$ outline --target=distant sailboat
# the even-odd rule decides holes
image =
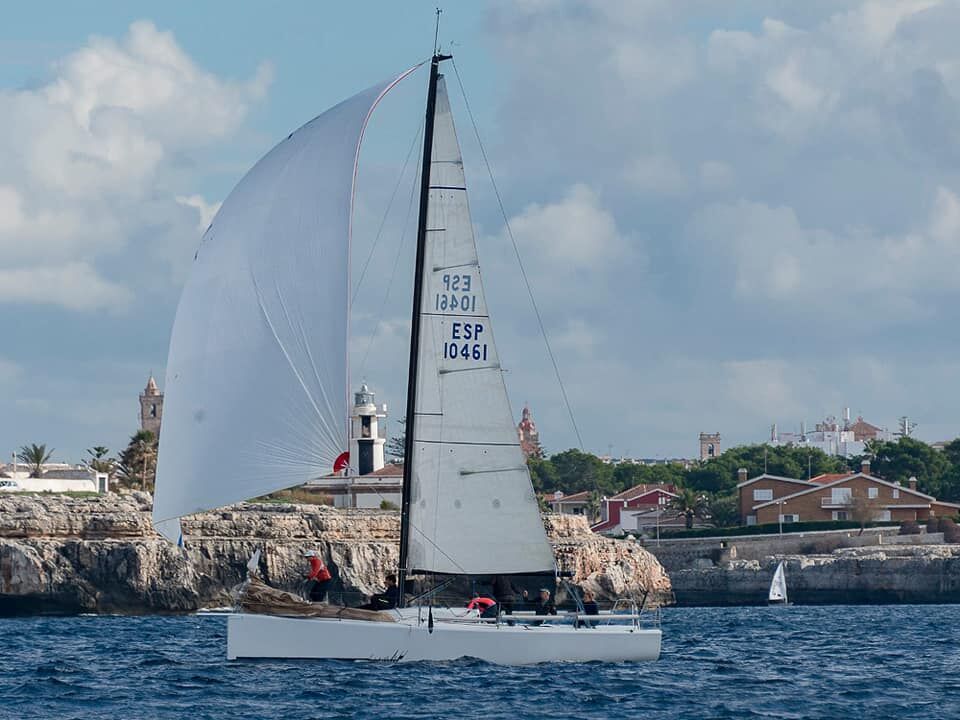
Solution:
[[[777,567],[770,585],[768,597],[768,604],[789,605],[784,567],[784,563],[782,560]]]

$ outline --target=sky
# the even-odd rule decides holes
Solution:
[[[765,440],[774,421],[784,431],[850,410],[891,431],[902,414],[918,424],[917,436],[933,442],[960,435],[960,366],[955,318],[960,284],[960,7],[956,0],[756,1],[676,0],[565,2],[450,3],[442,16],[441,41],[454,56],[586,450],[642,457],[692,457],[701,431],[721,432],[724,446]],[[245,170],[292,130],[337,102],[426,58],[432,49],[434,3],[286,3],[282,13],[258,3],[102,2],[87,6],[38,2],[7,7],[0,35],[0,450],[9,454],[25,443],[47,443],[58,460],[79,461],[93,444],[120,450],[138,426],[138,395],[152,371],[161,385],[175,307],[203,229]],[[403,413],[413,258],[409,209],[426,78],[422,70],[406,81],[376,110],[362,152],[355,222],[352,378],[369,382],[394,419]],[[473,217],[496,337],[515,414],[529,402],[548,453],[578,445],[458,83],[449,83],[464,155]]]

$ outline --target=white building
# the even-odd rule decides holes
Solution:
[[[108,475],[94,471],[84,466],[64,466],[60,464],[56,467],[44,465],[41,476],[37,478],[30,477],[30,470],[19,464],[0,466],[0,492],[49,492],[53,493],[76,492],[85,492],[102,493],[109,492]]]
[[[831,415],[816,424],[813,431],[807,431],[805,422],[801,423],[800,432],[780,432],[776,423],[772,425],[769,444],[775,446],[788,446],[820,449],[826,454],[847,457],[864,454],[866,447],[866,442],[870,440],[890,441],[894,436],[884,428],[877,427],[865,421],[859,416],[856,422],[851,422],[850,409],[845,407],[842,421]]]

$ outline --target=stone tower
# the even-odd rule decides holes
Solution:
[[[140,429],[152,432],[155,437],[159,438],[161,423],[164,395],[159,389],[154,378],[151,373],[144,391],[140,395]]]
[[[518,427],[518,435],[522,451],[527,458],[532,457],[542,457],[543,453],[539,439],[539,434],[529,408],[526,404],[522,412],[522,417]]]
[[[384,452],[385,438],[379,429],[378,419],[386,417],[386,404],[378,410],[374,401],[375,397],[366,384],[362,384],[360,390],[355,393],[355,403],[351,419],[350,464],[358,475],[365,475],[384,468]]]
[[[721,455],[721,438],[720,433],[705,433],[701,432],[699,435],[700,455],[700,461],[708,460]]]

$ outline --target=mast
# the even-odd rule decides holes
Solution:
[[[413,465],[418,365],[424,268],[426,244],[435,108],[440,61],[451,58],[436,52],[432,57],[425,118],[416,258],[413,298],[405,428],[404,465],[401,512],[399,570],[398,574],[399,604],[403,605],[404,588],[407,572],[409,522]]]

